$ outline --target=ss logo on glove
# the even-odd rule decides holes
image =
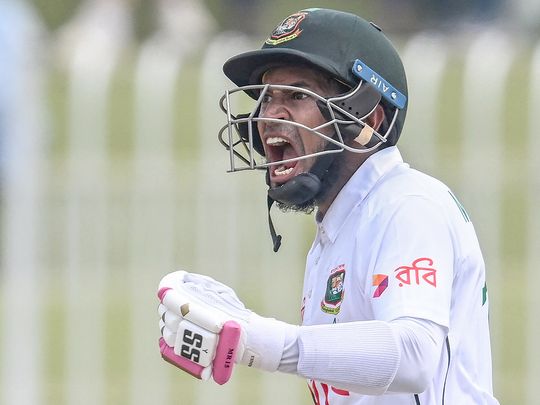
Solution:
[[[200,358],[200,350],[202,346],[203,340],[203,336],[190,330],[186,329],[183,335],[183,343],[181,347],[181,356],[182,356],[199,364]]]

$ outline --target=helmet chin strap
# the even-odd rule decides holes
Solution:
[[[268,194],[267,198],[268,216],[269,228],[272,239],[273,245],[273,251],[276,252],[278,251],[281,245],[282,236],[277,234],[271,218],[271,208],[275,200],[273,200]]]
[[[314,199],[321,190],[322,185],[322,181],[337,154],[326,154],[318,157],[310,170],[294,177],[282,185],[275,187],[270,186],[269,174],[267,171],[267,182],[269,185],[267,200],[268,206],[268,214],[269,228],[273,243],[273,248],[274,252],[278,251],[281,244],[282,236],[277,234],[271,218],[271,207],[275,201],[292,205],[300,205]],[[324,150],[338,149],[340,147],[330,142]]]

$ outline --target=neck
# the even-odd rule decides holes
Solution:
[[[317,211],[316,218],[320,223],[342,189],[357,170],[374,152],[363,154],[365,153],[356,153],[348,151],[344,151],[342,165],[341,163],[337,173],[333,177],[332,181],[333,181],[332,185],[328,190],[321,198],[322,199],[316,201]]]

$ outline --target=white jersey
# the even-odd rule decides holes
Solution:
[[[385,405],[389,404],[454,405],[498,404],[492,393],[492,378],[485,266],[473,226],[465,210],[447,187],[437,180],[410,168],[402,159],[397,147],[389,147],[371,156],[356,172],[341,191],[318,226],[318,232],[307,259],[302,306],[303,326],[369,320],[389,321],[404,317],[427,319],[447,328],[449,332],[439,359],[436,373],[428,389],[421,394],[386,394],[379,396],[360,395],[315,381],[308,381],[315,403],[323,405]]]

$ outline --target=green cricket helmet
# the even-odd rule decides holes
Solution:
[[[285,18],[273,31],[260,49],[243,53],[229,59],[223,66],[224,74],[239,87],[225,92],[220,101],[220,106],[227,116],[227,123],[219,132],[220,141],[230,153],[230,171],[253,169],[267,169],[282,164],[290,164],[296,160],[317,156],[310,172],[300,174],[278,187],[270,187],[268,194],[270,199],[292,204],[302,204],[315,198],[320,189],[321,180],[337,153],[346,150],[357,153],[365,153],[396,143],[403,127],[407,106],[407,87],[405,71],[398,53],[379,27],[353,14],[329,9],[313,8],[299,11]],[[270,161],[266,159],[261,139],[256,126],[257,121],[273,121],[269,118],[259,117],[260,106],[268,91],[272,89],[303,92],[315,99],[323,116],[327,121],[325,125],[314,128],[307,128],[292,121],[279,121],[309,130],[327,141],[327,147],[322,151],[281,161]],[[272,68],[287,65],[307,66],[342,84],[345,91],[329,98],[300,87],[262,84],[263,74]],[[380,103],[384,107],[386,122],[377,131],[364,122]],[[234,97],[245,93],[255,101],[249,113],[240,113],[246,102],[233,102]],[[352,146],[352,139],[360,146]],[[331,127],[333,135],[327,135]]]

